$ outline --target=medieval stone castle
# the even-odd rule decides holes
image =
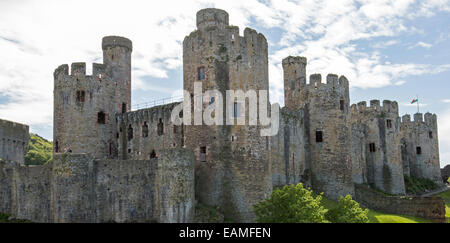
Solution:
[[[320,74],[312,74],[307,81],[305,57],[287,57],[282,62],[284,73],[285,107],[281,108],[278,134],[270,137],[260,137],[261,125],[201,125],[175,125],[171,123],[171,113],[178,102],[131,112],[131,66],[132,42],[124,37],[109,36],[102,39],[103,64],[93,64],[93,75],[86,75],[86,63],[76,63],[59,66],[54,73],[54,158],[52,163],[42,166],[23,166],[4,162],[0,164],[0,211],[37,222],[140,222],[153,220],[159,222],[193,222],[196,203],[215,206],[240,223],[253,220],[252,206],[269,196],[274,187],[301,182],[333,199],[355,192],[355,184],[367,184],[390,194],[405,195],[404,175],[427,178],[441,184],[436,114],[415,114],[413,121],[408,114],[400,118],[397,102],[372,100],[369,107],[364,101],[350,106],[348,79],[329,73],[323,81]],[[183,87],[193,94],[194,82],[201,82],[204,90],[217,90],[223,93],[227,90],[268,90],[268,45],[265,36],[247,27],[241,37],[238,27],[229,25],[229,16],[225,11],[217,9],[203,9],[197,13],[197,29],[185,37],[183,44]],[[0,158],[22,162],[28,135],[28,126],[2,121],[0,128]],[[203,105],[206,106],[215,100],[205,100]],[[248,117],[248,110],[243,116]]]

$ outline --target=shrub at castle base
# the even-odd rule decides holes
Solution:
[[[322,195],[315,196],[311,190],[305,189],[301,183],[295,185],[287,185],[280,189],[276,189],[272,192],[271,196],[253,207],[256,215],[256,222],[263,223],[321,223],[326,222],[325,216],[326,210],[321,204]]]
[[[275,189],[269,198],[254,206],[255,213],[257,217],[255,221],[262,223],[323,223],[327,222],[340,223],[369,223],[367,215],[369,211],[361,209],[358,203],[349,195],[345,197],[340,197],[337,205],[329,209],[323,206],[329,204],[323,202],[324,199],[321,194],[316,196],[312,190],[304,188],[302,184],[300,183],[295,186],[290,184],[279,189]]]

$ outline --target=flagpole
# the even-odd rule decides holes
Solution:
[[[417,113],[420,113],[420,110],[419,99],[418,95],[416,95],[417,101]]]

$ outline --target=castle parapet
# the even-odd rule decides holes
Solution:
[[[410,123],[411,121],[411,116],[408,114],[404,115],[402,117],[402,123]]]
[[[393,114],[398,116],[398,103],[395,101],[385,100],[384,99],[382,107],[380,104],[380,100],[372,100],[370,101],[370,105],[371,106],[367,107],[367,103],[366,101],[362,101],[358,103],[357,104],[353,111],[354,112],[358,112],[362,113],[368,111],[377,113],[377,114],[382,112],[387,113]]]
[[[282,60],[282,64],[283,66],[285,65],[294,64],[298,63],[306,65],[307,63],[307,59],[306,57],[298,56],[288,56]]]
[[[417,123],[422,123],[423,121],[423,114],[421,113],[418,113],[414,114],[414,122]]]
[[[106,65],[104,64],[92,63],[92,75],[86,75],[86,63],[82,62],[71,63],[70,74],[69,76],[69,64],[64,64],[55,69],[54,74],[54,78],[55,86],[65,83],[70,82],[76,79],[79,80],[85,80],[86,82],[94,77],[96,77],[95,81],[103,81],[106,77]]]
[[[338,75],[334,74],[328,74],[327,77],[327,84],[333,86],[331,87],[336,87],[338,84]]]
[[[223,10],[219,9],[211,8],[206,8],[208,9],[203,9],[197,12],[196,19],[197,17],[197,28],[200,30],[204,30],[210,27],[215,27],[222,28],[222,29],[229,25],[229,16],[227,12]]]
[[[380,101],[381,100],[371,100],[370,103],[370,107],[372,110],[379,111],[381,110]]]
[[[76,62],[78,63],[72,63],[71,66],[71,75],[74,76],[82,76],[80,77],[86,76],[86,63],[80,62]]]
[[[102,49],[105,50],[111,47],[115,47],[118,46],[128,48],[131,53],[132,49],[132,42],[128,38],[117,36],[107,36],[102,38]]]
[[[310,85],[313,87],[319,87],[321,85],[322,81],[322,79],[321,74],[313,74],[311,75],[310,76]]]

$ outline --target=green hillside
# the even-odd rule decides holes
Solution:
[[[36,134],[31,133],[26,155],[25,156],[25,164],[28,165],[40,165],[44,164],[52,159],[52,154],[53,146],[52,142],[45,139]]]

